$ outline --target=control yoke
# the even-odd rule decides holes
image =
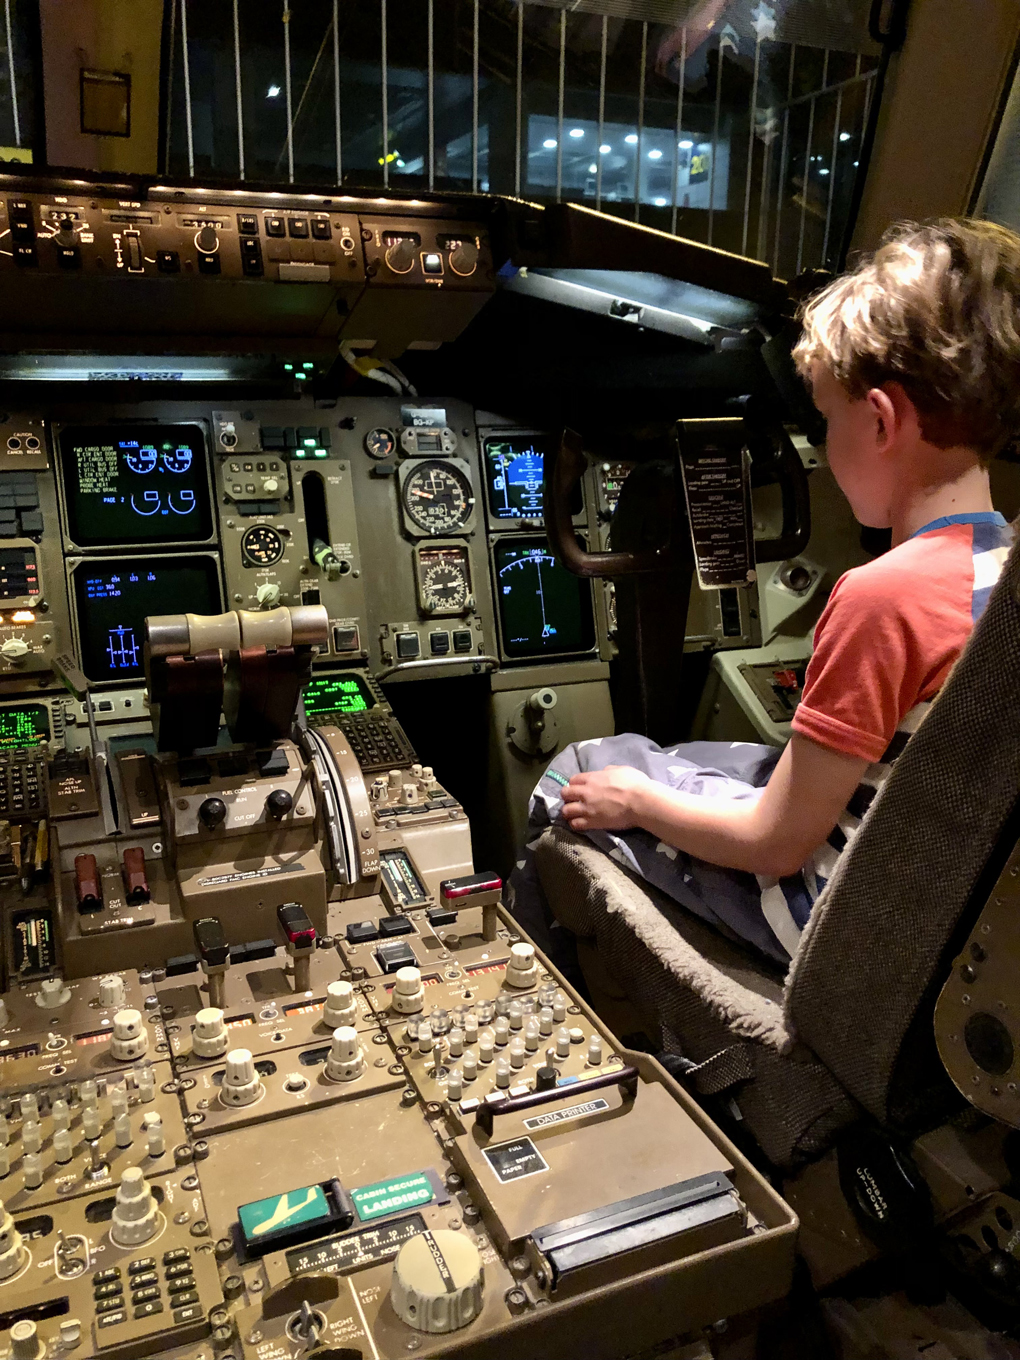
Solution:
[[[235,743],[268,744],[289,735],[302,689],[309,677],[315,649],[328,640],[328,615],[323,605],[309,605],[256,612],[241,610],[210,617],[192,614],[154,616],[146,619],[145,666],[157,749],[185,754],[217,744],[221,710]]]
[[[558,448],[552,451],[548,473],[545,517],[550,543],[558,559],[576,576],[610,578],[660,571],[668,565],[673,547],[669,542],[647,551],[588,552],[579,544],[572,521],[571,504],[588,463],[580,434],[565,428]],[[805,550],[810,536],[810,498],[806,470],[788,434],[779,423],[762,424],[744,414],[743,419],[747,446],[753,458],[775,466],[782,493],[783,527],[779,537],[754,541],[755,558],[759,562],[782,561]],[[687,437],[697,422],[683,421]]]

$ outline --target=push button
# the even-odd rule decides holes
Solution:
[[[314,219],[311,224],[311,230],[313,238],[317,240],[331,240],[331,224],[329,220],[321,219]]]
[[[239,233],[244,236],[258,236],[258,219],[256,215],[237,214],[237,220]]]
[[[309,234],[309,227],[306,219],[292,217],[288,219],[288,225],[289,235],[293,238],[308,238]]]
[[[420,654],[420,640],[417,632],[402,632],[396,634],[396,651],[399,659],[410,659],[417,658]]]
[[[444,655],[450,652],[450,634],[445,631],[439,631],[429,633],[430,651],[432,655]]]
[[[218,275],[221,271],[221,267],[219,254],[202,254],[200,253],[198,257],[199,273],[207,275]]]
[[[466,653],[471,651],[472,647],[472,635],[470,630],[464,629],[453,631],[453,645],[455,653]]]
[[[282,237],[286,235],[286,226],[283,217],[265,217],[265,230],[267,237]]]
[[[178,252],[173,250],[159,250],[157,253],[157,267],[158,271],[166,274],[174,274],[180,272],[180,260]]]

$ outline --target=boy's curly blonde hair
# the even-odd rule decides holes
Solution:
[[[1020,235],[988,221],[944,219],[927,224],[902,223],[890,229],[874,254],[824,288],[802,306],[803,333],[794,350],[794,360],[805,379],[813,362],[821,362],[854,398],[891,380],[900,383],[917,409],[924,438],[937,447],[966,446],[987,462],[1020,432]]]

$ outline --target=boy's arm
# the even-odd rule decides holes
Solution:
[[[667,843],[695,857],[729,868],[778,878],[796,872],[815,849],[824,842],[841,815],[870,762],[832,750],[794,732],[760,798],[733,801],[703,797],[670,790],[629,767],[613,766],[602,771],[576,774],[563,791],[563,815],[573,830],[643,828]]]

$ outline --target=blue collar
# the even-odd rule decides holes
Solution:
[[[971,512],[941,517],[924,525],[912,534],[910,538],[916,537],[925,533],[959,524],[993,524],[999,527],[1008,527],[1007,521],[998,511],[989,512]]]

